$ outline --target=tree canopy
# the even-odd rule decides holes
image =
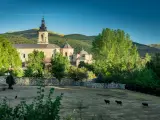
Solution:
[[[76,66],[71,66],[68,73],[69,77],[75,81],[83,81],[83,80],[88,78],[89,76],[88,77],[88,72],[86,68],[82,67],[83,68],[74,67]]]
[[[1,40],[0,45],[0,70],[2,70],[3,68],[4,72],[10,68],[18,68],[22,66],[22,63],[18,52],[7,39],[1,36],[0,37],[0,42]]]
[[[35,50],[33,52],[28,55],[27,68],[26,75],[28,73],[27,77],[28,76],[33,76],[33,74],[40,77],[41,75],[42,77],[44,66],[44,59],[45,55],[44,57],[44,52]]]
[[[102,33],[99,34],[93,42],[93,48],[94,56],[97,61],[95,64],[96,64],[98,68],[102,68],[106,69],[102,71],[106,71],[114,72],[127,71],[125,70],[129,71],[132,70],[136,68],[140,68],[144,65],[139,55],[136,47],[132,42],[129,35],[127,34],[122,30],[118,29],[119,30],[114,30],[107,28],[105,29],[103,29]]]
[[[61,54],[59,53],[55,53],[57,54],[53,57],[51,62],[52,66],[52,72],[54,75],[59,81],[60,84],[62,78],[67,74],[70,64],[70,63],[67,57],[65,57]]]
[[[147,66],[148,64],[148,68],[150,68],[156,73],[159,78],[160,78],[160,53],[156,53],[152,58],[150,62],[148,62]]]

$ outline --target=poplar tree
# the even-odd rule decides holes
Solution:
[[[97,62],[103,64],[103,68],[107,69],[107,71],[110,71],[119,73],[122,71],[130,71],[136,68],[141,68],[144,66],[142,62],[142,60],[139,55],[137,49],[135,45],[133,45],[132,41],[130,38],[129,34],[126,34],[123,30],[117,29],[119,30],[114,30],[107,28],[105,29],[103,29],[102,33],[99,34],[93,42],[93,49],[92,49],[96,60]],[[96,62],[95,64],[97,64]],[[105,67],[104,65],[105,63]],[[99,66],[101,66],[100,64]]]

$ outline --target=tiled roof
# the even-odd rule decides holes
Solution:
[[[23,48],[21,49],[30,48],[45,48],[43,49],[48,48],[58,48],[60,47],[54,44],[14,44],[14,47],[17,48]]]
[[[61,47],[64,48],[72,48],[67,42]]]
[[[89,53],[87,52],[82,49],[80,52],[81,56],[83,54],[87,55]]]

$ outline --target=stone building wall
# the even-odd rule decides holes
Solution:
[[[28,54],[32,53],[35,49],[36,50],[44,52],[45,58],[46,59],[51,59],[52,55],[54,55],[54,53],[55,49],[57,53],[58,52],[60,51],[60,48],[51,49],[47,48],[40,49],[36,49],[32,48],[34,49],[30,49],[24,48],[26,49],[18,49],[18,51],[20,54],[20,55],[22,62],[26,62],[24,61],[28,60]],[[24,55],[25,53],[25,57]]]

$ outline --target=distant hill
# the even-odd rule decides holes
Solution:
[[[160,53],[160,49],[159,49],[152,47],[142,44],[141,44],[134,42],[133,42],[137,47],[140,55],[144,57],[146,53],[152,54],[159,53]]]
[[[160,44],[150,44],[149,46],[160,49]]]
[[[49,32],[49,43],[54,44],[58,44],[56,45],[62,46],[65,42],[67,37],[68,44],[69,43],[72,47],[76,48],[75,49],[76,54],[78,52],[82,49],[82,47],[87,51],[88,51],[90,54],[92,45],[92,41],[90,38],[89,40],[82,38],[82,40],[76,39],[74,39],[75,35],[74,34],[72,38],[72,35],[66,35],[66,36],[62,34],[58,34],[54,32],[50,31]],[[14,44],[27,44],[31,43],[36,44],[37,38],[38,40],[38,35],[37,33],[38,29],[29,29],[31,30],[18,31],[14,32],[10,32],[2,34],[5,37]]]
[[[57,45],[61,46],[65,43],[66,37],[68,42],[75,50],[75,52],[79,52],[82,48],[89,52],[91,52],[92,44],[92,42],[95,38],[95,36],[88,36],[80,34],[70,34],[68,35],[58,34],[55,32],[49,31],[49,43],[53,44],[57,44]],[[29,29],[31,30],[18,31],[14,32],[10,32],[2,34],[3,35],[14,44],[20,44],[24,43],[26,44],[31,43],[36,44],[37,38],[38,40],[38,35],[37,33],[38,29]],[[160,49],[155,48],[155,46],[149,46],[133,42],[133,44],[135,44],[136,45],[141,56],[145,56],[146,53],[153,54],[159,52],[160,52]]]
[[[66,38],[72,39],[85,40],[94,40],[96,36],[88,36],[80,34],[68,34],[70,35],[65,35]]]

